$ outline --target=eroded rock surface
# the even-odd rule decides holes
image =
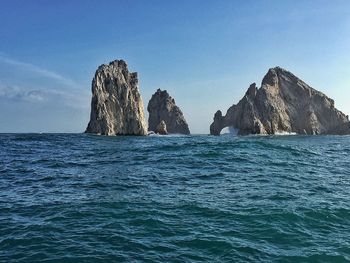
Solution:
[[[311,135],[318,134],[350,134],[350,125],[348,117],[343,113],[335,108],[333,100],[329,98],[324,94],[312,88],[294,75],[286,70],[279,67],[270,69],[263,79],[261,87],[258,89],[255,83],[251,84],[244,97],[240,100],[238,104],[230,107],[224,117],[221,111],[217,111],[214,116],[214,121],[209,128],[212,135],[219,135],[221,131],[224,127],[233,127],[239,130],[238,135],[257,134],[273,134],[286,132],[290,133],[307,134]]]
[[[122,60],[116,60],[98,67],[92,82],[92,95],[90,121],[86,129],[86,133],[92,133],[104,135],[147,135],[147,130],[146,121],[144,115],[143,101],[139,92],[137,73],[130,73],[127,66],[126,62]]]
[[[157,125],[156,129],[156,133],[163,135],[167,135],[168,134],[166,124],[164,120],[163,120]]]
[[[179,107],[175,104],[175,100],[170,96],[166,90],[162,91],[159,88],[152,96],[148,104],[147,109],[149,113],[148,128],[149,131],[156,131],[158,125],[161,121],[165,121],[167,131],[168,133],[177,134],[190,134],[190,130],[182,112]]]

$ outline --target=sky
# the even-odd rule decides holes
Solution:
[[[350,115],[350,1],[296,0],[291,1],[257,0],[217,0],[158,0],[111,1],[103,0],[68,1],[0,0],[0,132],[84,132],[89,119],[91,95],[91,81],[98,66],[116,59],[124,59],[128,64],[129,70],[138,72],[140,92],[143,98],[145,109],[151,96],[158,88],[167,90],[182,110],[192,133],[207,134],[215,112],[219,109],[225,112],[233,104],[238,103],[251,83],[256,82],[259,86],[263,77],[270,67],[280,66],[290,71],[312,86],[335,100],[336,107]]]

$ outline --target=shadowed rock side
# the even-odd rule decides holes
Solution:
[[[181,134],[190,134],[190,130],[182,112],[178,106],[176,106],[175,101],[168,93],[166,90],[162,91],[158,89],[155,94],[153,94],[148,104],[147,109],[149,113],[148,128],[149,131],[156,131],[158,126],[162,120],[166,125],[167,132],[174,134],[174,133]]]
[[[90,121],[86,129],[86,133],[92,133],[104,135],[147,135],[147,129],[142,99],[139,92],[137,73],[129,73],[126,62],[122,60],[116,60],[106,65],[102,65],[97,69],[92,84],[92,95]]]
[[[318,134],[350,134],[350,125],[348,117],[334,107],[334,101],[322,93],[312,88],[291,73],[279,67],[276,67],[269,70],[263,79],[261,88],[257,89],[256,84],[251,84],[244,97],[240,100],[238,104],[229,108],[225,116],[223,116],[221,111],[215,112],[214,121],[209,128],[212,135],[219,135],[222,129],[231,126],[239,130],[238,135],[257,134],[274,134],[282,132],[305,134],[311,135]]]

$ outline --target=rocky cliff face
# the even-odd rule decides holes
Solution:
[[[151,100],[149,101],[147,109],[149,113],[148,130],[151,131],[156,131],[158,125],[161,121],[165,121],[167,132],[170,133],[186,134],[190,134],[190,130],[182,112],[178,106],[176,106],[175,101],[168,93],[166,90],[162,91],[159,88],[154,95],[153,93]]]
[[[334,101],[322,93],[312,88],[291,73],[279,67],[276,67],[269,70],[263,79],[261,88],[257,89],[255,82],[249,87],[244,97],[240,100],[238,104],[229,108],[225,116],[219,111],[215,112],[214,121],[209,128],[212,135],[219,135],[223,128],[231,126],[239,130],[238,135],[255,134],[273,134],[284,132],[313,135],[314,134],[350,134],[350,124],[347,116],[334,107]]]
[[[85,132],[106,135],[147,135],[147,128],[145,119],[142,99],[139,92],[137,73],[129,73],[126,62],[122,60],[116,60],[106,65],[101,65],[96,72],[92,84],[92,95],[90,121]]]

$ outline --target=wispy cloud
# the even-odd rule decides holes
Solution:
[[[82,89],[80,85],[71,79],[53,71],[25,62],[11,58],[0,51],[0,64],[12,66],[21,71],[28,73],[25,76],[20,74],[16,79],[12,78],[5,80],[0,78],[0,101],[4,102],[19,103],[31,103],[44,105],[49,109],[54,106],[61,105],[61,107],[67,107],[77,109],[84,109],[88,108],[90,97],[90,91]],[[26,81],[26,76],[36,74],[40,81],[36,82]],[[18,78],[22,80],[17,82]]]
[[[0,99],[5,99],[8,101],[19,101],[38,102],[42,102],[46,100],[45,96],[42,91],[38,90],[25,90],[15,86],[0,86]]]
[[[25,62],[21,61],[11,58],[4,56],[1,52],[0,54],[0,62],[3,63],[21,68],[28,71],[36,73],[46,78],[49,78],[58,81],[62,84],[71,87],[78,87],[77,83],[70,79],[55,72],[37,66],[30,63]]]
[[[46,105],[46,107],[50,107],[54,105],[59,105],[62,107],[66,107],[85,110],[88,109],[90,96],[88,92],[79,92],[78,94],[75,92],[60,91],[52,89],[29,89],[22,87],[17,86],[5,85],[0,84],[0,101],[6,102],[17,103],[32,103],[37,104]]]

